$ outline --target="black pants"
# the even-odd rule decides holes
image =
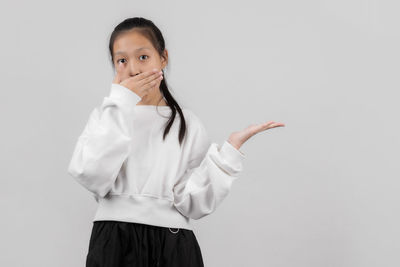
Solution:
[[[137,223],[114,221],[94,221],[86,261],[86,267],[148,267],[152,266],[169,267],[204,267],[201,251],[198,243],[193,231],[188,229],[163,227]]]

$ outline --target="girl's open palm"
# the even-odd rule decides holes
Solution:
[[[286,126],[282,123],[278,123],[273,121],[270,121],[265,123],[259,124],[253,124],[244,129],[240,131],[233,132],[230,136],[228,141],[237,149],[238,149],[251,137],[255,135],[260,132],[277,127],[279,127]]]

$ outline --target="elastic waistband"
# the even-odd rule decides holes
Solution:
[[[132,222],[142,223],[152,225],[173,228],[182,228],[190,230],[194,230],[190,218],[184,216],[178,211],[171,200],[139,195],[113,195],[108,194],[103,198],[98,198],[98,207],[95,215],[93,221],[106,220],[112,220]]]

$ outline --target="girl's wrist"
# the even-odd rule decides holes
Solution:
[[[229,139],[228,140],[228,141],[232,146],[238,150],[239,150],[242,144],[239,143],[233,140]]]

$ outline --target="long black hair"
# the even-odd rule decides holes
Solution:
[[[157,26],[150,20],[146,19],[142,17],[135,17],[131,18],[127,18],[116,26],[111,34],[109,42],[109,50],[111,58],[112,65],[114,69],[113,45],[115,40],[120,34],[132,29],[137,28],[143,36],[147,38],[151,42],[153,46],[161,57],[164,57],[165,43],[164,39],[161,32]],[[177,111],[179,113],[180,117],[179,144],[181,145],[185,135],[186,131],[186,124],[184,116],[182,111],[180,107],[169,91],[163,70],[163,78],[160,84],[160,91],[171,110],[171,115],[164,130],[163,139],[164,140],[170,129],[175,119],[176,113]]]

